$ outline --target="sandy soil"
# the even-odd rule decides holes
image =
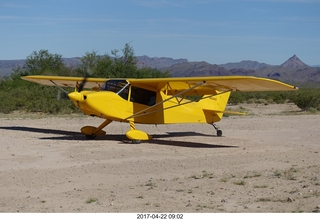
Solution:
[[[137,125],[138,129],[146,131],[155,138],[151,141],[132,145],[124,135],[129,128],[128,124],[120,123],[111,123],[106,129],[107,135],[89,142],[78,132],[81,127],[87,125],[97,126],[103,121],[85,116],[52,117],[35,115],[0,115],[0,212],[178,212],[320,212],[320,114],[301,114],[295,105],[241,105],[233,108],[249,111],[250,115],[225,117],[218,125],[223,131],[223,137],[217,137],[212,126],[204,124],[180,125],[165,125],[153,126]]]

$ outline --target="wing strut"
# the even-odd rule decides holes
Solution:
[[[69,93],[60,86],[53,81],[51,79],[50,82],[51,82],[61,90],[67,94]]]
[[[157,103],[157,104],[147,108],[135,114],[128,117],[127,119],[134,117],[138,117],[146,115],[155,113],[156,112],[163,111],[180,106],[193,102],[195,101],[190,100],[187,102],[180,104],[168,107],[161,110],[153,111],[149,112],[145,112],[148,110],[154,107],[159,104],[161,104],[168,100],[170,99],[168,99],[163,101],[159,103]],[[211,95],[204,98],[200,99],[201,100],[213,97],[219,95],[229,92],[233,91],[232,90],[228,90],[220,93]],[[243,115],[244,114],[239,112],[221,111],[217,111],[215,112],[222,113],[237,114],[241,115],[239,114]],[[174,98],[173,96],[172,98]]]
[[[161,102],[157,103],[154,105],[140,111],[124,119],[125,120],[129,119],[130,118],[138,117],[144,115],[154,113],[155,111],[149,113],[145,112],[157,106],[174,98],[176,98],[180,95],[182,95],[189,92],[190,91],[206,83],[206,81],[201,81],[203,82],[199,83],[192,87],[177,94],[170,97],[171,98],[166,99]],[[167,107],[169,108],[163,109],[164,110],[165,110],[172,107]],[[183,103],[186,104],[188,103]],[[190,102],[192,102],[191,100]]]

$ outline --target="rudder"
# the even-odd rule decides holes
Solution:
[[[204,111],[205,114],[208,114],[213,115],[213,119],[212,123],[215,122],[220,121],[223,116],[223,112],[224,112],[230,96],[231,92],[224,92],[216,91],[216,94],[212,95],[207,95],[203,96],[201,100],[198,103]],[[211,123],[211,121],[208,122]]]

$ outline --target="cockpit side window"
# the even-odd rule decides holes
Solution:
[[[155,104],[156,102],[156,92],[149,90],[133,86],[131,86],[131,94],[130,101],[145,105],[151,106]]]

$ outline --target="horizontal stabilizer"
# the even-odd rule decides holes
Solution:
[[[216,112],[225,114],[234,115],[247,115],[247,113],[245,112],[241,112],[229,111],[227,110],[225,111],[220,112],[216,111]]]

